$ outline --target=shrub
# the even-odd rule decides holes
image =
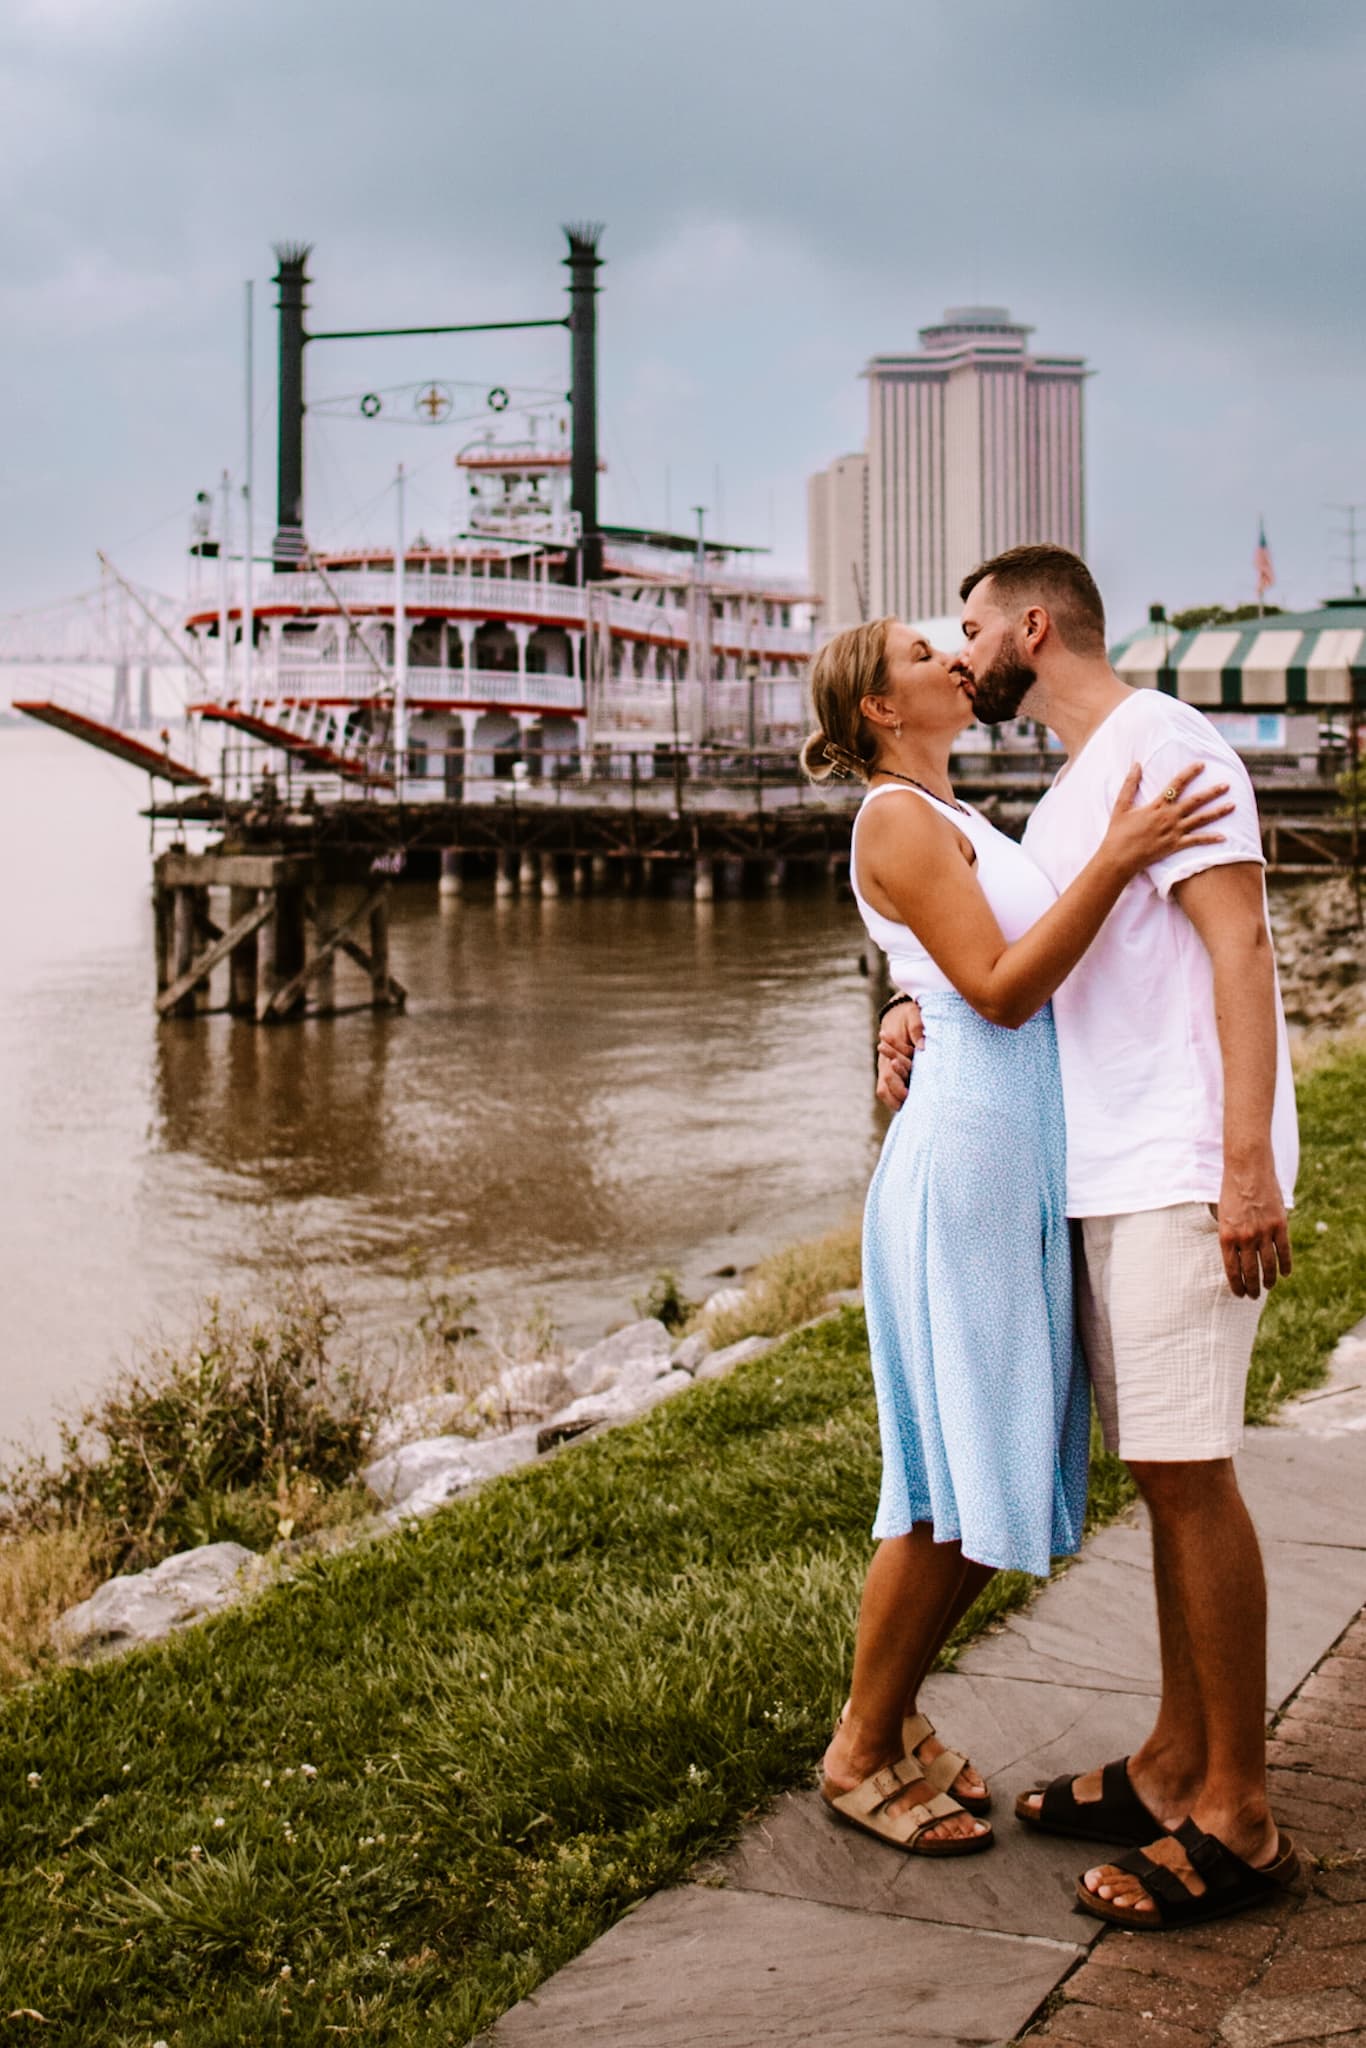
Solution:
[[[633,1304],[639,1316],[656,1318],[671,1332],[680,1333],[697,1311],[698,1305],[683,1294],[676,1274],[665,1268],[659,1272],[647,1294],[634,1300]]]
[[[315,1286],[296,1278],[261,1320],[210,1301],[198,1330],[182,1352],[162,1347],[113,1382],[74,1421],[60,1424],[60,1458],[54,1466],[31,1458],[5,1477],[9,1530],[86,1530],[95,1557],[108,1570],[140,1569],[185,1547],[230,1537],[259,1549],[292,1530],[314,1497],[346,1487],[359,1464],[380,1403],[357,1369],[338,1362],[328,1348],[340,1322],[336,1311]]]

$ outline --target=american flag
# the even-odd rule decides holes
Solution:
[[[1265,523],[1263,517],[1259,522],[1259,535],[1254,557],[1254,568],[1258,600],[1275,584],[1275,575],[1265,531]]]

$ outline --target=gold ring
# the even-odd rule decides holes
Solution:
[[[1179,793],[1175,786],[1170,786],[1163,792],[1164,800],[1169,803],[1175,803],[1178,799]]]

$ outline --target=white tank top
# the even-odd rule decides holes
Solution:
[[[1054,887],[1017,844],[971,807],[958,809],[907,784],[886,783],[869,790],[854,821],[849,878],[866,930],[887,956],[891,978],[898,989],[911,994],[952,989],[954,985],[907,926],[880,913],[865,900],[858,887],[856,863],[857,827],[865,808],[879,797],[901,794],[926,803],[953,822],[975,847],[977,879],[1008,944],[1018,940],[1057,899]]]

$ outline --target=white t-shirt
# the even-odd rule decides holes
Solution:
[[[1254,794],[1243,763],[1210,722],[1192,707],[1154,690],[1135,690],[1102,722],[1036,807],[1023,838],[1024,848],[1061,893],[1093,855],[1105,834],[1124,776],[1137,761],[1144,767],[1138,803],[1153,800],[1180,770],[1199,759],[1209,765],[1200,783],[1226,781],[1236,810],[1213,826],[1223,843],[1193,847],[1161,861],[1129,883],[1089,951],[1053,997],[1066,1108],[1069,1214],[1079,1217],[1120,1214],[1218,1198],[1221,1190],[1223,1087],[1210,958],[1198,933],[1170,893],[1176,884],[1212,866],[1264,860]],[[1277,1174],[1286,1202],[1292,1198],[1298,1163],[1298,1133],[1288,1043],[1277,988],[1277,1072],[1271,1137]]]

